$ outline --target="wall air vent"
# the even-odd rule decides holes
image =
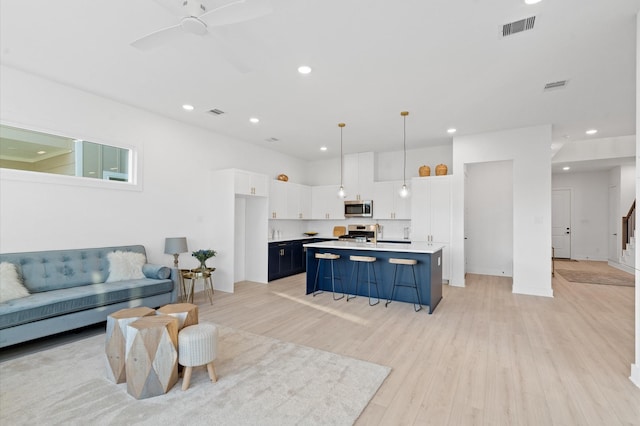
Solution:
[[[544,85],[544,91],[546,91],[563,88],[568,84],[568,80],[559,80],[561,81],[550,82]]]
[[[220,110],[216,108],[209,110],[209,113],[216,115],[220,115],[224,114],[224,111]]]
[[[502,30],[502,36],[504,37],[528,30],[534,29],[534,27],[536,16],[531,17],[509,23],[503,25]]]

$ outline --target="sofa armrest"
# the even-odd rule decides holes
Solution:
[[[155,279],[168,279],[171,275],[171,269],[165,266],[152,264],[144,264],[142,268],[142,272],[146,278]]]

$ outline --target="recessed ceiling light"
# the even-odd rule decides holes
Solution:
[[[37,154],[42,155],[46,153],[46,151],[40,150],[42,151],[38,151]]]
[[[569,166],[568,166],[566,166],[561,169],[566,171],[571,169],[570,168]]]
[[[599,131],[596,129],[590,129],[585,132],[588,135],[593,135],[597,133]]]
[[[194,106],[189,104],[186,104],[182,105],[182,108],[187,111],[191,111],[194,110]]]
[[[257,122],[258,124],[260,120],[259,119],[255,117],[251,117],[249,120],[250,122],[256,124]]]
[[[458,130],[454,128],[449,128],[448,130],[447,128],[447,133],[452,134],[456,132]]]
[[[319,149],[322,151],[327,151],[327,147],[325,146],[323,146]]]
[[[530,5],[536,4],[540,2],[542,0],[524,0],[525,4]]]
[[[311,67],[304,65],[299,67],[298,68],[298,72],[301,74],[308,74],[312,71]]]

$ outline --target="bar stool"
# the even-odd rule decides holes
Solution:
[[[389,298],[385,304],[385,308],[390,303],[393,297],[396,287],[406,287],[415,289],[419,306],[416,310],[416,303],[414,303],[414,308],[415,312],[421,311],[422,307],[421,301],[418,289],[414,266],[417,264],[417,260],[413,259],[395,258],[390,258],[389,263],[394,265],[394,269],[393,282],[392,292]],[[413,284],[409,283],[400,283],[396,281],[398,265],[410,266],[413,274]]]
[[[329,253],[315,253],[315,257],[318,261],[314,285],[313,294],[314,298],[318,294],[322,293],[323,291],[317,291],[318,281],[320,268],[322,261],[329,261],[331,266],[331,276],[324,275],[323,279],[331,278],[333,295],[333,300],[341,300],[344,296],[344,291],[341,297],[335,298],[335,281],[339,280],[342,288],[344,288],[341,275],[336,276],[334,272],[334,260],[340,259],[340,255]]]
[[[359,279],[359,267],[361,263],[365,263],[367,270],[368,295],[369,299],[369,305],[373,306],[379,303],[379,293],[377,284],[378,284],[373,263],[377,261],[376,257],[352,255],[351,254],[350,259],[353,263],[352,271],[350,281],[351,282],[355,273],[356,277],[354,295],[352,296],[347,295],[347,301],[356,297],[358,289]],[[371,304],[371,284],[375,285],[377,297],[375,303]],[[371,271],[373,272],[374,281],[371,280]]]

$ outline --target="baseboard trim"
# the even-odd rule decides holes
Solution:
[[[615,268],[631,274],[635,274],[635,269],[632,267],[628,265],[621,263],[614,262],[609,260],[608,265]]]
[[[549,297],[553,298],[553,288],[546,289],[537,287],[533,287],[517,286],[514,284],[512,288],[512,293],[517,294],[529,295],[536,296]]]
[[[631,367],[631,372],[630,379],[639,389],[640,387],[640,364],[632,364]]]

